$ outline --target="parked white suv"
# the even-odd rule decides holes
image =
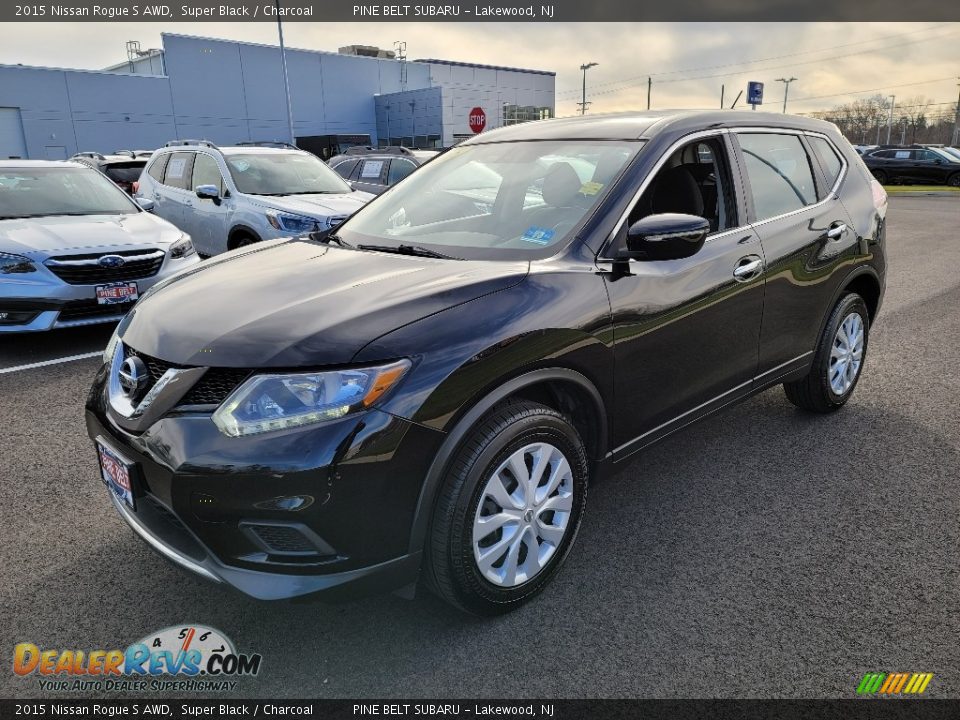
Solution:
[[[154,153],[140,178],[136,197],[154,201],[155,213],[190,234],[199,254],[209,256],[262,240],[299,235],[336,226],[372,198],[371,194],[354,190],[338,175],[316,156],[292,147],[259,146],[254,144],[219,147],[207,141],[172,141]]]

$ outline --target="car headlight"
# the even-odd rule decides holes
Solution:
[[[253,376],[236,389],[213,414],[213,420],[221,432],[228,436],[235,437],[285,429],[336,419],[370,407],[399,382],[412,364],[407,360],[400,360],[385,365],[321,372],[286,374],[263,374]]]
[[[183,234],[180,239],[173,243],[169,250],[170,257],[174,259],[178,259],[187,257],[195,253],[195,249],[189,235]]]
[[[313,218],[277,212],[278,213],[267,213],[267,219],[273,228],[286,232],[307,233],[317,229],[325,229],[329,226],[329,222],[325,220],[320,220]]]
[[[37,268],[29,258],[17,255],[5,253],[0,253],[0,274],[18,274],[35,272]]]

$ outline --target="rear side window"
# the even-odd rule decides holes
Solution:
[[[416,165],[410,161],[405,159],[395,159],[391,161],[388,177],[388,185],[393,185],[409,175],[416,169]]]
[[[193,159],[194,153],[184,152],[172,153],[167,165],[164,180],[165,185],[182,189],[189,189],[190,178],[191,179]]]
[[[163,183],[164,172],[170,156],[169,152],[159,156],[151,165],[148,171],[149,175],[159,182]]]
[[[347,160],[338,164],[333,168],[339,175],[345,179],[349,178],[351,174],[358,164],[360,160]]]
[[[761,133],[738,134],[750,185],[757,222],[794,211],[815,203],[817,199],[814,181],[809,158],[799,137],[791,134]]]
[[[829,141],[824,138],[816,136],[808,136],[808,140],[814,151],[819,161],[827,182],[828,188],[832,188],[837,181],[842,171],[843,163],[834,147]]]

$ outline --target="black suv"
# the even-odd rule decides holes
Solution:
[[[71,160],[83,163],[100,171],[127,193],[131,195],[135,192],[137,182],[153,151],[145,151],[121,150],[108,155],[95,152],[82,152],[73,156]]]
[[[505,612],[532,598],[555,575],[572,546],[587,505],[588,485],[655,441],[739,400],[781,383],[790,402],[814,413],[834,412],[851,398],[864,365],[869,333],[884,292],[886,195],[833,124],[778,113],[676,111],[549,120],[485,132],[445,153],[363,208],[332,233],[269,241],[221,256],[151,289],[117,328],[89,397],[86,418],[114,507],[143,539],[176,564],[261,599],[414,587],[418,579],[458,607],[483,615]]]
[[[360,146],[350,148],[343,154],[332,157],[327,163],[356,190],[363,191],[378,195],[409,175],[421,165],[438,155],[440,151],[430,150],[413,150],[403,147],[376,148]]]
[[[883,148],[866,153],[863,157],[863,161],[878,181],[882,184],[899,182],[909,184],[944,184],[956,187],[960,186],[960,160],[938,150],[915,146],[916,147]]]

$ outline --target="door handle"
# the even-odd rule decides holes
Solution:
[[[826,234],[829,239],[835,240],[840,239],[847,229],[847,225],[843,223],[835,223],[827,232]]]
[[[762,270],[763,263],[761,257],[754,255],[750,255],[740,259],[733,271],[733,275],[736,280],[740,282],[746,282],[759,275]]]

